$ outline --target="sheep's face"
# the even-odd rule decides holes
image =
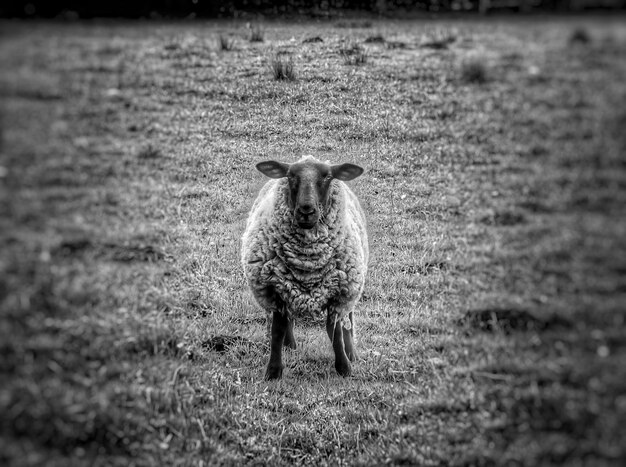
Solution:
[[[287,201],[293,213],[295,222],[300,228],[311,229],[317,225],[327,206],[331,182],[335,179],[346,181],[352,180],[363,173],[363,168],[352,164],[328,165],[311,158],[307,158],[294,164],[289,164],[273,161],[268,161],[257,164],[256,168],[270,178],[280,178],[287,177],[289,189],[287,195]]]

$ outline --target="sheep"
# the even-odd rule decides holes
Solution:
[[[250,211],[242,241],[242,263],[246,279],[255,299],[271,318],[270,339],[270,357],[265,376],[266,380],[281,379],[283,370],[282,347],[297,348],[292,328],[296,319],[321,322],[326,318],[326,330],[332,344],[335,356],[335,368],[339,375],[346,377],[352,375],[351,363],[357,359],[354,344],[355,323],[353,311],[363,291],[369,254],[365,217],[357,198],[344,182],[353,180],[365,171],[359,166],[347,163],[336,165],[323,163],[311,156],[305,156],[297,162],[290,164],[273,161],[259,162],[255,168],[271,179],[264,185]]]

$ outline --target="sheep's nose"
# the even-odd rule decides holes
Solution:
[[[312,214],[315,212],[315,208],[314,205],[306,203],[299,206],[299,210],[301,214],[308,215]]]

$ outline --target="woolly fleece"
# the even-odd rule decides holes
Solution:
[[[299,228],[293,220],[293,214],[288,205],[288,178],[269,180],[261,190],[251,210],[242,242],[242,265],[250,288],[256,300],[269,314],[279,311],[292,318],[316,321],[325,320],[327,311],[348,328],[351,322],[345,318],[353,310],[363,290],[369,254],[365,217],[357,198],[344,182],[335,179],[331,182],[327,207],[323,212],[317,227],[309,230]],[[319,161],[309,156],[300,160]]]

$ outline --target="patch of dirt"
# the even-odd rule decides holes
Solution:
[[[83,252],[88,249],[92,248],[93,244],[91,240],[85,239],[78,239],[74,240],[66,240],[62,242],[55,248],[51,252],[53,256],[70,256],[78,254]]]
[[[538,200],[527,200],[519,203],[518,204],[519,207],[526,209],[534,213],[549,213],[554,212],[555,209],[547,204],[546,202]]]
[[[253,341],[240,336],[218,335],[211,337],[203,342],[201,343],[202,347],[219,353],[223,353],[228,351],[232,347],[236,345],[244,345],[250,347],[254,345]]]
[[[403,42],[399,41],[388,41],[386,44],[387,48],[390,49],[405,49],[407,46],[407,44]]]
[[[506,396],[501,399],[506,413],[517,423],[526,425],[533,430],[551,432],[561,431],[572,434],[578,437],[584,436],[585,432],[596,423],[598,414],[582,400],[573,400],[572,395],[565,397],[555,388],[551,391],[544,391],[540,396],[533,394],[532,389],[518,388],[512,394],[505,392]]]
[[[569,320],[555,313],[542,314],[538,312],[515,308],[486,308],[478,309],[468,310],[464,316],[458,320],[458,324],[483,331],[491,332],[502,331],[506,333],[510,333],[516,331],[541,331],[553,328],[568,328],[573,325]]]
[[[380,44],[381,43],[385,43],[385,38],[380,35],[373,35],[375,36],[370,36],[365,39],[364,42],[365,43],[376,43]]]
[[[492,215],[487,215],[482,217],[481,220],[482,223],[487,225],[504,226],[513,226],[522,224],[527,222],[526,216],[523,213],[514,211],[505,210],[496,212]]]
[[[160,248],[152,245],[127,245],[108,242],[100,242],[94,241],[84,238],[79,239],[65,240],[52,250],[51,254],[56,257],[68,257],[89,252],[93,252],[95,256],[114,261],[123,262],[157,262],[171,257]]]
[[[214,313],[215,309],[213,304],[201,299],[194,299],[189,300],[185,302],[185,309],[193,313],[193,315],[201,317],[206,317]]]
[[[433,272],[439,271],[443,271],[448,269],[448,263],[444,261],[433,261],[431,262],[425,262],[421,264],[417,265],[406,265],[401,267],[401,272],[408,274],[419,274],[424,275],[429,274]]]
[[[446,37],[441,39],[435,39],[425,42],[420,45],[423,48],[428,48],[438,50],[448,49],[450,45],[456,41],[456,37]]]
[[[130,245],[102,244],[104,255],[109,254],[112,260],[116,261],[125,262],[139,261],[148,262],[155,262],[167,258],[168,256],[163,250],[151,245]]]
[[[234,319],[233,321],[243,325],[247,325],[258,324],[263,326],[267,323],[268,319],[265,313],[259,313],[259,314],[251,316],[239,317]]]
[[[430,326],[424,325],[412,325],[406,328],[405,327],[405,332],[410,335],[417,336],[421,336],[425,334],[428,335],[443,335],[451,333],[449,330]]]
[[[310,37],[303,40],[302,43],[319,43],[324,42],[322,38],[319,36],[312,36],[314,37]]]

